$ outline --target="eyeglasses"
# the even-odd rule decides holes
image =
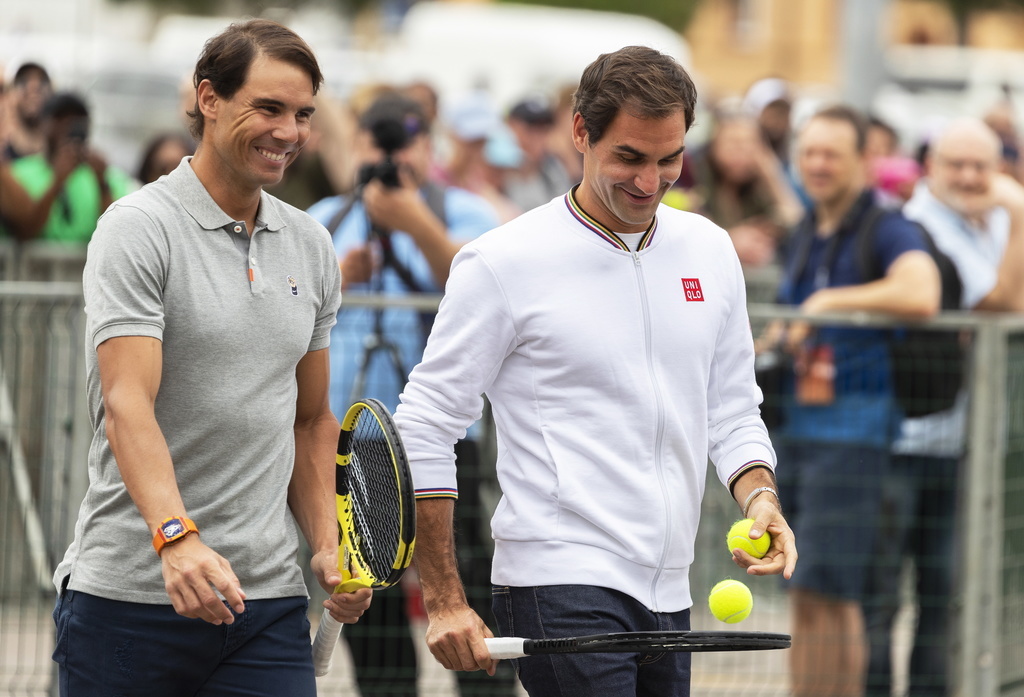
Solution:
[[[940,166],[954,170],[958,172],[970,169],[980,174],[984,174],[994,170],[996,167],[995,163],[983,160],[977,160],[954,158],[939,157],[935,160]]]

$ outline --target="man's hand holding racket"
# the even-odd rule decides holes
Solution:
[[[427,612],[430,618],[425,637],[428,648],[437,661],[448,670],[469,671],[483,670],[493,677],[498,660],[493,660],[484,640],[494,636],[482,619],[465,601],[460,605],[454,603],[444,609]]]
[[[336,621],[343,623],[355,623],[369,607],[373,591],[367,587],[351,592],[335,592],[336,587],[342,582],[342,575],[338,569],[338,560],[337,547],[322,551],[314,555],[310,563],[311,568],[322,588],[332,595],[322,605]]]
[[[311,562],[320,584],[331,593],[313,643],[314,670],[317,676],[325,676],[330,669],[333,651],[341,630],[341,623],[354,622],[369,605],[373,589],[383,589],[396,585],[411,562],[415,543],[416,511],[411,475],[402,443],[389,412],[378,400],[364,399],[355,401],[342,420],[336,462],[336,507],[339,537],[338,546],[333,552],[321,550]]]

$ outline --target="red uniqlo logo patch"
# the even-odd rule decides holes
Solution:
[[[682,283],[686,300],[689,302],[696,301],[703,302],[704,298],[699,279],[695,278],[681,278]]]

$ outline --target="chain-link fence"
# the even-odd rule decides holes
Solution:
[[[86,455],[90,434],[84,401],[83,312],[80,283],[0,281],[0,524],[4,533],[0,539],[0,695],[43,695],[53,692],[52,623],[49,616],[54,596],[48,577],[71,537],[77,509],[86,485]],[[968,347],[969,423],[966,435],[967,453],[959,484],[959,505],[952,511],[956,539],[934,539],[935,546],[954,546],[958,578],[949,607],[955,621],[947,657],[953,676],[954,694],[979,697],[1024,693],[1024,508],[1024,317],[950,314],[928,324],[937,331],[957,332]],[[710,471],[692,572],[693,628],[715,629],[724,627],[710,616],[704,599],[713,584],[726,577],[743,578],[755,595],[755,611],[740,629],[789,632],[790,606],[781,579],[743,577],[725,548],[725,532],[738,514],[735,503]],[[694,654],[693,695],[745,695],[781,696],[789,694],[788,650],[755,654]],[[485,527],[498,495],[493,473],[494,451],[489,421],[485,420],[474,434],[476,464],[469,469],[458,516],[465,553],[460,561],[471,587],[485,587],[490,546]],[[414,577],[400,589],[385,592],[410,628],[414,689],[421,695],[522,694],[511,681],[460,684],[426,653],[422,641],[424,618]],[[55,261],[71,271],[48,272],[38,253],[4,256],[0,260],[37,278],[75,278],[73,255],[56,254]],[[342,647],[334,671],[319,683],[323,695],[359,695],[348,648]],[[897,689],[906,682],[907,642],[914,626],[915,608],[904,605],[898,619],[893,651],[896,658]],[[346,308],[412,306],[415,323],[438,299],[398,299],[346,295]],[[389,680],[399,676],[394,647],[407,640],[403,624],[391,639],[368,643]],[[749,307],[755,335],[774,319],[795,320],[794,311],[756,302]],[[859,315],[816,319],[812,323],[889,328],[893,320]],[[377,625],[364,627],[371,641],[393,623],[386,615]],[[311,616],[315,626],[322,591],[314,588]],[[913,575],[893,578],[893,587],[906,592]],[[767,285],[750,293],[757,301],[771,298]],[[375,694],[373,682],[360,681],[363,695]],[[373,396],[374,385],[366,383],[366,396]]]

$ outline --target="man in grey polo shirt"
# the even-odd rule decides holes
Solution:
[[[90,246],[84,280],[87,313],[86,352],[90,413],[95,432],[89,456],[90,485],[78,518],[75,539],[54,576],[58,588],[56,649],[61,695],[314,695],[306,591],[296,557],[300,529],[313,551],[312,568],[320,584],[329,591],[340,581],[333,497],[333,457],[339,426],[328,405],[330,331],[340,303],[339,268],[328,233],[311,218],[261,191],[278,180],[309,137],[314,95],[323,80],[315,58],[303,40],[276,22],[255,20],[231,26],[206,44],[195,70],[196,104],[190,115],[199,148],[172,173],[121,201],[103,216]],[[370,591],[333,595],[325,604],[340,621],[355,622],[369,604]]]

